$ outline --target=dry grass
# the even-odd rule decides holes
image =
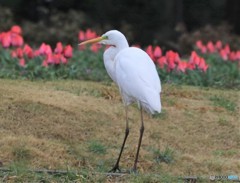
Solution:
[[[90,171],[106,171],[110,169],[116,160],[123,138],[125,126],[123,105],[116,86],[82,81],[61,81],[49,82],[39,81],[35,82],[16,80],[0,80],[0,160],[4,166],[9,166],[15,162],[22,161],[30,168],[67,169],[86,169]],[[228,90],[204,89],[195,87],[164,85],[162,96],[163,113],[152,118],[145,113],[145,132],[138,165],[140,173],[151,173],[160,174],[164,173],[174,176],[194,175],[207,176],[211,174],[238,174],[240,167],[240,132],[239,109],[239,91]],[[130,134],[121,161],[121,167],[128,169],[133,165],[139,134],[139,112],[136,106],[131,106],[130,111]],[[174,153],[170,156],[172,163],[157,162],[156,152],[162,152],[168,148]],[[223,98],[225,105],[212,101],[213,97]],[[97,153],[101,148],[105,149],[101,153]],[[229,111],[228,105],[234,106]]]

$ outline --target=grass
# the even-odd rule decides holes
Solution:
[[[106,152],[106,147],[101,143],[97,141],[91,141],[89,144],[89,148],[88,146],[89,151],[97,154],[105,154]]]
[[[125,113],[117,87],[113,84],[79,81],[60,80],[56,81],[36,81],[10,80],[0,79],[0,161],[5,168],[10,168],[9,172],[0,172],[0,181],[17,182],[121,182],[184,182],[181,177],[192,175],[200,176],[202,182],[211,175],[239,174],[240,164],[239,101],[239,90],[222,90],[164,84],[162,98],[163,113],[152,117],[144,113],[145,129],[138,165],[139,174],[116,177],[107,177],[104,173],[111,169],[115,162],[119,152],[124,135],[125,125]],[[139,111],[135,105],[129,108],[130,133],[121,159],[120,166],[124,171],[132,168],[137,147],[140,124]],[[54,169],[67,170],[67,175],[28,172],[36,169]],[[156,161],[158,157],[162,161]]]
[[[214,96],[209,99],[213,102],[213,103],[215,106],[219,106],[224,108],[228,110],[229,111],[235,112],[233,111],[235,111],[237,106],[235,102],[230,100],[226,98],[223,97],[225,96],[218,96],[214,95]]]
[[[12,152],[14,159],[15,160],[20,161],[25,160],[29,160],[31,158],[30,154],[30,150],[23,146],[16,146],[12,151]]]
[[[157,163],[161,163],[163,162],[167,164],[170,164],[174,162],[174,150],[171,149],[167,147],[164,151],[161,152],[159,149],[154,151],[155,159]]]

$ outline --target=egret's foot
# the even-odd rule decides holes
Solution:
[[[108,172],[110,173],[114,173],[118,172],[121,173],[121,171],[118,165],[116,165]]]

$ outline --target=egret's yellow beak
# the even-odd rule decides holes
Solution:
[[[103,37],[99,37],[85,41],[77,45],[83,45],[87,44],[96,43],[106,39],[108,38],[105,36],[101,36]]]

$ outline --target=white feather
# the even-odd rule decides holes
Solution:
[[[119,87],[120,91],[122,95],[124,104],[127,105],[131,104],[132,102],[136,102],[142,106],[146,111],[150,113],[161,112],[161,102],[160,97],[161,87],[161,83],[154,64],[150,57],[142,50],[138,48],[133,47],[129,47],[126,39],[124,35],[117,31],[113,30],[106,33],[102,36],[109,38],[101,42],[104,44],[113,45],[105,51],[104,56],[104,64],[107,71],[109,75],[112,79]]]

